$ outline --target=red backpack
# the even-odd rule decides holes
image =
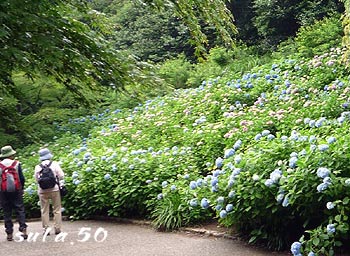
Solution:
[[[17,165],[17,161],[13,161],[13,162],[10,166],[6,166],[1,163],[0,164],[0,191],[7,192],[13,192],[18,191],[22,188],[17,169],[14,167]]]

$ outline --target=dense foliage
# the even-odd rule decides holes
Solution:
[[[256,0],[251,4],[254,11],[252,19],[255,27],[267,47],[271,46],[275,46],[289,37],[295,36],[295,34],[301,26],[312,25],[315,21],[323,19],[325,17],[331,17],[337,13],[341,13],[344,11],[344,7],[341,1],[330,1],[298,0],[288,1],[284,0],[272,1],[264,1]]]
[[[112,1],[106,6],[99,2],[94,4],[94,7],[110,16],[110,21],[113,25],[113,33],[109,36],[109,40],[112,41],[116,48],[137,56],[140,60],[145,61],[160,62],[182,53],[186,54],[187,58],[194,59],[194,49],[190,44],[190,37],[188,28],[182,22],[179,18],[175,17],[170,9],[166,9],[162,11],[155,12],[154,9],[139,2],[122,1],[119,3]]]
[[[129,93],[129,101],[133,104],[144,97],[144,91],[148,95],[161,95],[165,93],[167,88],[159,84],[153,66],[134,57],[130,52],[121,51],[122,46],[115,46],[115,39],[113,19],[109,19],[108,15],[91,9],[92,4],[85,1],[65,0],[51,1],[43,0],[33,3],[29,1],[5,0],[0,3],[0,20],[2,25],[0,29],[0,94],[0,142],[16,145],[24,145],[35,141],[46,140],[54,131],[44,123],[51,125],[53,120],[58,121],[64,120],[66,108],[75,109],[68,114],[73,117],[84,112],[83,106],[92,113],[94,109],[107,104],[115,99],[125,98],[125,93]],[[204,49],[205,41],[196,41],[204,38],[196,24],[200,21],[191,17],[196,14],[203,14],[209,24],[218,29],[218,35],[223,35],[225,40],[231,41],[228,31],[234,30],[234,26],[229,21],[231,16],[221,8],[217,11],[211,12],[200,9],[194,13],[182,12],[187,5],[181,4],[174,9],[169,9],[166,16],[170,17],[170,11],[176,12],[178,17],[186,19],[193,36],[198,36],[191,42],[197,44],[198,53]],[[48,109],[44,105],[55,103],[60,112]],[[115,96],[111,90],[123,89],[121,94]],[[49,91],[50,99],[46,99],[41,91]],[[215,7],[203,1],[198,6]],[[182,24],[179,28],[179,34],[186,30]],[[156,49],[147,54],[144,50],[145,56],[150,57]],[[31,127],[35,120],[42,121],[37,123],[36,127]],[[178,48],[177,44],[171,44],[170,49]],[[215,5],[222,6],[222,1],[216,1]],[[44,126],[41,132],[37,132],[37,127]],[[163,5],[158,1],[153,1],[158,5]],[[226,23],[217,21],[222,18]],[[147,31],[140,36],[147,35]],[[152,4],[152,0],[147,3]]]

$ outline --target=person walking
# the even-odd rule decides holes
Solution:
[[[24,205],[23,200],[23,190],[25,183],[25,179],[22,170],[20,161],[15,160],[16,151],[9,145],[1,148],[0,153],[1,151],[0,158],[1,159],[0,166],[0,200],[4,215],[4,219],[5,231],[7,235],[7,240],[12,242],[13,238],[13,229],[12,214],[14,209],[17,219],[19,223],[19,230],[24,239],[27,239],[27,226],[26,222]]]
[[[50,199],[53,207],[54,223],[54,230],[56,235],[60,233],[62,224],[61,202],[61,198],[60,194],[59,187],[63,182],[64,177],[64,173],[60,165],[57,161],[51,161],[53,156],[49,149],[45,148],[39,150],[39,159],[42,163],[35,166],[34,176],[38,184],[38,193],[40,201],[42,226],[44,230],[43,234],[50,235],[49,217],[50,207]],[[54,180],[53,186],[43,184],[47,181],[51,178],[44,178],[45,175],[49,175],[53,173]],[[48,174],[46,172],[48,169]]]

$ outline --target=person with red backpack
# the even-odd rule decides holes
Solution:
[[[19,225],[19,231],[21,232],[24,239],[28,238],[27,231],[27,226],[26,222],[24,205],[23,200],[23,190],[25,183],[25,179],[22,170],[21,165],[19,161],[15,160],[15,156],[16,152],[12,147],[8,145],[1,148],[0,153],[1,151],[0,158],[1,159],[0,166],[0,198],[1,204],[4,214],[4,219],[5,231],[7,234],[7,240],[12,242],[13,238],[13,229],[12,214],[13,210],[15,211]]]

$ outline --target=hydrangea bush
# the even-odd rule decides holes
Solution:
[[[64,200],[65,212],[73,218],[83,218],[95,215],[124,216],[140,216],[152,219],[157,227],[169,230],[200,221],[218,218],[223,225],[232,226],[248,237],[250,242],[264,242],[272,249],[282,249],[291,246],[292,255],[332,255],[337,247],[349,241],[349,196],[350,192],[349,149],[349,76],[340,62],[342,50],[334,47],[328,53],[309,59],[282,59],[271,64],[257,67],[239,77],[229,74],[204,81],[198,88],[177,90],[171,95],[155,98],[131,110],[106,110],[99,115],[73,120],[71,124],[59,124],[58,129],[67,133],[47,145],[61,163],[66,173],[66,183],[71,192]],[[22,151],[21,157],[29,181],[25,197],[27,204],[33,212],[38,209],[33,202],[37,200],[35,183],[32,177],[34,167],[38,160],[37,151],[39,146],[32,146]],[[92,128],[86,136],[85,122]]]

